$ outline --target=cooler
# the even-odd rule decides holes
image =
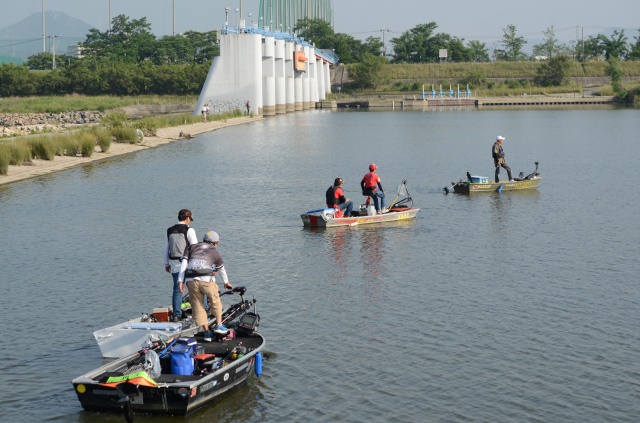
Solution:
[[[488,177],[480,176],[471,176],[471,182],[474,183],[487,184],[488,182]]]

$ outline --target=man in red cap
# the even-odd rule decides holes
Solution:
[[[362,178],[361,185],[363,196],[371,196],[374,202],[375,209],[377,214],[389,212],[384,206],[384,201],[385,195],[381,183],[380,177],[374,172],[378,167],[373,163],[369,165],[369,172]]]

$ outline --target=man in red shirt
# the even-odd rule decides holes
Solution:
[[[350,217],[352,212],[353,206],[353,202],[346,197],[342,188],[343,182],[342,178],[336,178],[333,186],[329,188],[326,192],[326,202],[327,206],[344,211],[344,217]]]
[[[388,211],[384,206],[384,201],[385,195],[381,183],[380,177],[374,172],[378,167],[374,164],[370,164],[369,169],[370,172],[364,176],[361,182],[362,194],[366,196],[371,196],[374,202],[374,205],[378,214],[387,212]]]

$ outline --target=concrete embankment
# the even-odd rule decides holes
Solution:
[[[601,96],[584,97],[580,96],[524,96],[520,97],[495,97],[473,98],[428,98],[424,99],[406,98],[347,99],[317,102],[316,108],[328,109],[339,108],[390,109],[394,110],[413,109],[422,109],[426,107],[455,107],[459,106],[478,107],[503,106],[561,106],[615,104],[615,97]]]

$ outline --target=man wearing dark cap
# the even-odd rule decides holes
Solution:
[[[350,217],[352,212],[353,206],[353,202],[346,197],[342,188],[343,182],[342,178],[336,178],[333,186],[329,188],[326,192],[326,203],[328,207],[345,211],[344,212],[344,217]]]
[[[492,153],[496,170],[495,171],[495,182],[498,183],[500,182],[499,175],[501,166],[507,171],[508,177],[510,182],[514,182],[511,172],[511,168],[507,165],[505,159],[504,160],[505,155],[502,146],[502,141],[506,139],[500,135],[496,137],[496,141],[493,146]]]
[[[188,225],[193,221],[192,212],[186,208],[179,211],[178,218],[179,222],[166,230],[167,240],[164,247],[163,254],[165,267],[165,271],[171,273],[173,280],[173,291],[172,302],[173,312],[170,319],[175,322],[180,321],[182,314],[181,306],[182,302],[182,294],[178,282],[178,276],[180,271],[181,263],[180,259],[189,245],[198,243],[195,230]]]
[[[204,341],[212,341],[213,335],[209,327],[204,301],[205,296],[209,299],[217,324],[212,331],[219,335],[225,335],[228,331],[222,322],[222,305],[219,295],[215,277],[219,273],[226,289],[234,288],[229,282],[223,260],[217,249],[219,242],[219,235],[213,231],[208,231],[203,238],[203,242],[190,245],[186,250],[182,261],[178,280],[180,291],[184,293],[184,281],[189,289],[189,297],[196,323],[204,328]]]

